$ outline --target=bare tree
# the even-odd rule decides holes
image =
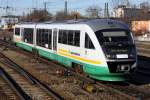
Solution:
[[[24,16],[26,17],[21,20],[24,21],[29,21],[38,22],[50,20],[52,17],[52,13],[51,15],[48,11],[42,10],[33,10],[31,13],[26,16]]]
[[[65,11],[58,11],[55,16],[55,19],[58,20],[63,20],[76,19],[82,19],[86,17],[82,16],[79,12],[71,12],[66,15],[64,12]]]
[[[54,16],[56,20],[65,20],[66,18],[66,13],[65,15],[64,11],[58,11],[55,16]]]
[[[101,14],[102,9],[101,8],[95,5],[91,6],[89,6],[86,10],[86,12],[89,18],[98,18],[102,15]]]

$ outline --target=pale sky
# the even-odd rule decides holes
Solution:
[[[9,12],[11,12],[11,14],[19,15],[23,14],[24,11],[25,14],[31,11],[32,9],[30,8],[36,8],[40,9],[44,8],[44,3],[42,2],[47,2],[47,7],[49,11],[49,12],[54,13],[58,12],[56,11],[64,10],[64,4],[65,0],[0,0],[0,9],[1,13],[0,15],[5,15],[6,11],[7,4],[9,8],[10,7],[8,11]],[[111,2],[115,0],[67,0],[68,4],[68,10],[71,11],[78,11],[82,13],[83,14],[84,14],[85,9],[91,5],[96,5],[103,9],[104,9],[104,5],[107,1],[109,4],[109,8],[112,9],[113,3]],[[136,4],[138,5],[140,3],[146,1],[150,1],[148,0],[129,0],[130,2],[132,1],[132,4]]]

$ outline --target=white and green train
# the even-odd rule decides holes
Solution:
[[[100,80],[109,81],[122,81],[126,80],[125,76],[132,70],[136,67],[137,61],[137,57],[135,45],[131,32],[127,25],[117,21],[106,19],[96,19],[92,20],[88,20],[70,21],[59,22],[39,23],[27,23],[19,24],[15,25],[14,34],[14,41],[18,47],[19,47],[31,52],[35,51],[41,56],[49,59],[54,60],[68,67],[72,68],[77,69],[87,74],[92,78]]]

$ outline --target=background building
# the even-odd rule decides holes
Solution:
[[[144,20],[142,21],[132,21],[132,30],[135,36],[143,35],[148,34],[150,33],[150,21],[148,20]]]
[[[14,25],[14,24],[18,23],[19,20],[17,16],[7,15],[9,16],[2,16],[0,19],[0,25],[1,29],[8,29]]]
[[[132,19],[130,20],[137,19],[135,20],[140,19],[142,18],[143,19],[148,19],[150,16],[149,10],[144,9],[140,8],[133,7],[131,8],[132,7],[129,8],[123,5],[121,5],[116,8],[114,8],[113,17],[117,18],[121,18]]]

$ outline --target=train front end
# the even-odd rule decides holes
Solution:
[[[106,21],[104,25],[103,23],[102,29],[95,31],[95,34],[97,38],[103,52],[104,58],[105,56],[105,60],[107,67],[107,69],[108,71],[99,77],[94,77],[100,80],[113,81],[124,81],[129,79],[129,78],[125,76],[127,76],[129,75],[131,71],[132,71],[136,68],[137,64],[137,54],[135,45],[134,40],[132,34],[132,33],[128,27],[124,24],[120,22],[114,21]]]

